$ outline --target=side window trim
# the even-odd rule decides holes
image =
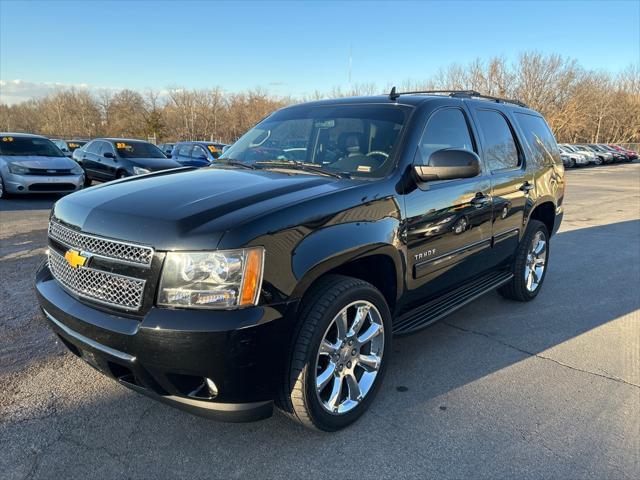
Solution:
[[[505,121],[510,131],[515,144],[518,156],[518,164],[513,167],[508,167],[492,170],[487,167],[488,172],[492,175],[507,173],[521,170],[526,171],[526,157],[525,152],[514,127],[514,122],[503,112],[499,110],[491,108],[476,108],[475,111],[490,111],[499,114]],[[480,125],[479,129],[479,133],[482,138],[484,147],[484,133]],[[484,156],[484,148],[483,149],[483,158]]]

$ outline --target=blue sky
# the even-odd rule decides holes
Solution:
[[[446,64],[501,55],[511,59],[526,50],[557,53],[577,59],[585,68],[617,71],[640,60],[640,0],[625,1],[513,2],[218,2],[118,1],[76,2],[0,0],[0,76],[2,97],[37,95],[38,88],[53,84],[139,89],[178,86],[202,88],[218,85],[231,92],[260,86],[275,94],[305,95],[317,90],[327,91],[335,86],[348,87],[348,58],[352,50],[352,83],[374,82],[379,85],[424,79]],[[22,80],[20,89],[14,80]]]

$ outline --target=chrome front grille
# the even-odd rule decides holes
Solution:
[[[133,244],[125,242],[103,238],[79,232],[64,226],[52,220],[49,225],[49,237],[69,247],[83,251],[89,252],[94,255],[129,263],[150,267],[154,252],[153,248],[146,246]]]
[[[139,279],[81,266],[73,269],[64,257],[50,248],[48,258],[49,268],[55,279],[64,287],[73,293],[95,302],[131,311],[139,310],[142,305],[145,284],[145,280]]]

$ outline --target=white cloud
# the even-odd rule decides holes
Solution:
[[[40,98],[60,90],[70,89],[85,90],[96,93],[107,90],[117,90],[112,87],[100,87],[83,83],[77,84],[68,84],[56,82],[30,82],[17,79],[15,80],[0,80],[0,103],[11,104],[16,104],[31,99]]]

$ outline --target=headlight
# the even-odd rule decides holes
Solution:
[[[15,174],[21,175],[30,173],[28,168],[16,163],[9,163],[8,166],[10,173]]]
[[[146,174],[151,172],[151,170],[144,168],[134,166],[133,169],[134,175],[139,175]]]
[[[71,173],[78,175],[83,174],[84,172],[84,171],[78,164],[71,169]]]
[[[235,250],[204,252],[169,252],[166,257],[161,278],[158,301],[159,305],[190,308],[226,308],[253,305],[257,305],[262,282],[264,251],[262,247]]]

